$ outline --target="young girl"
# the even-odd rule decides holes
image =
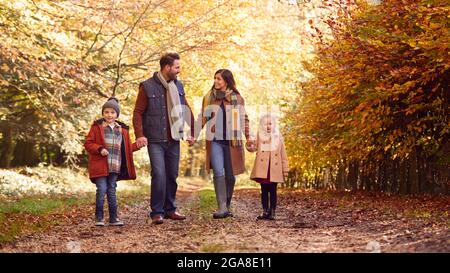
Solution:
[[[92,182],[97,186],[96,197],[95,226],[104,226],[103,211],[105,193],[107,196],[109,211],[109,224],[115,226],[122,226],[123,222],[119,219],[117,214],[116,193],[116,182],[119,180],[136,179],[136,174],[132,154],[139,149],[135,143],[131,143],[128,131],[128,126],[121,122],[116,120],[120,113],[119,101],[115,98],[109,98],[102,108],[102,114],[103,118],[95,121],[91,127],[85,142],[85,147],[89,156],[88,164],[89,176]]]
[[[287,176],[289,171],[288,161],[282,136],[281,135],[276,124],[275,118],[270,114],[265,114],[261,117],[255,145],[246,147],[251,152],[257,151],[253,169],[250,178],[261,184],[261,200],[263,209],[263,213],[256,219],[264,219],[275,220],[275,214],[277,203],[277,184],[283,182]]]

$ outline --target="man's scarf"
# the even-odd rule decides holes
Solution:
[[[168,112],[169,122],[171,130],[171,135],[174,140],[179,140],[183,138],[184,117],[183,108],[180,101],[179,91],[174,81],[167,82],[160,71],[156,74],[158,78],[164,87],[167,91],[166,96],[166,101]]]

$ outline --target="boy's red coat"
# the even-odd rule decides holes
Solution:
[[[88,153],[88,165],[89,177],[93,183],[95,178],[100,177],[108,176],[108,167],[107,156],[101,156],[100,151],[105,147],[106,147],[104,139],[104,120],[100,119],[93,123],[87,136],[84,146]],[[131,142],[128,130],[129,127],[122,122],[116,121],[122,127],[122,138],[121,153],[122,157],[121,170],[117,180],[132,180],[136,179],[136,173],[133,161],[133,152],[138,150],[136,143],[131,143]]]

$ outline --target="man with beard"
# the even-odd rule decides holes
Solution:
[[[185,216],[178,213],[175,200],[176,196],[180,154],[180,141],[184,136],[183,128],[186,121],[191,127],[194,123],[194,117],[185,97],[184,87],[181,81],[177,80],[177,76],[180,72],[180,56],[176,53],[167,53],[160,58],[160,71],[154,73],[153,76],[140,84],[133,115],[133,124],[138,147],[147,146],[151,165],[151,194],[150,203],[151,211],[150,216],[154,224],[162,224],[164,218],[175,220],[185,220]],[[194,143],[192,127],[191,132],[187,139],[190,146]]]

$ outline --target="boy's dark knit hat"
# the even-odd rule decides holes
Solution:
[[[105,103],[102,107],[102,115],[105,108],[110,108],[114,109],[117,113],[117,117],[119,117],[120,112],[120,108],[118,99],[114,97],[110,97]]]

